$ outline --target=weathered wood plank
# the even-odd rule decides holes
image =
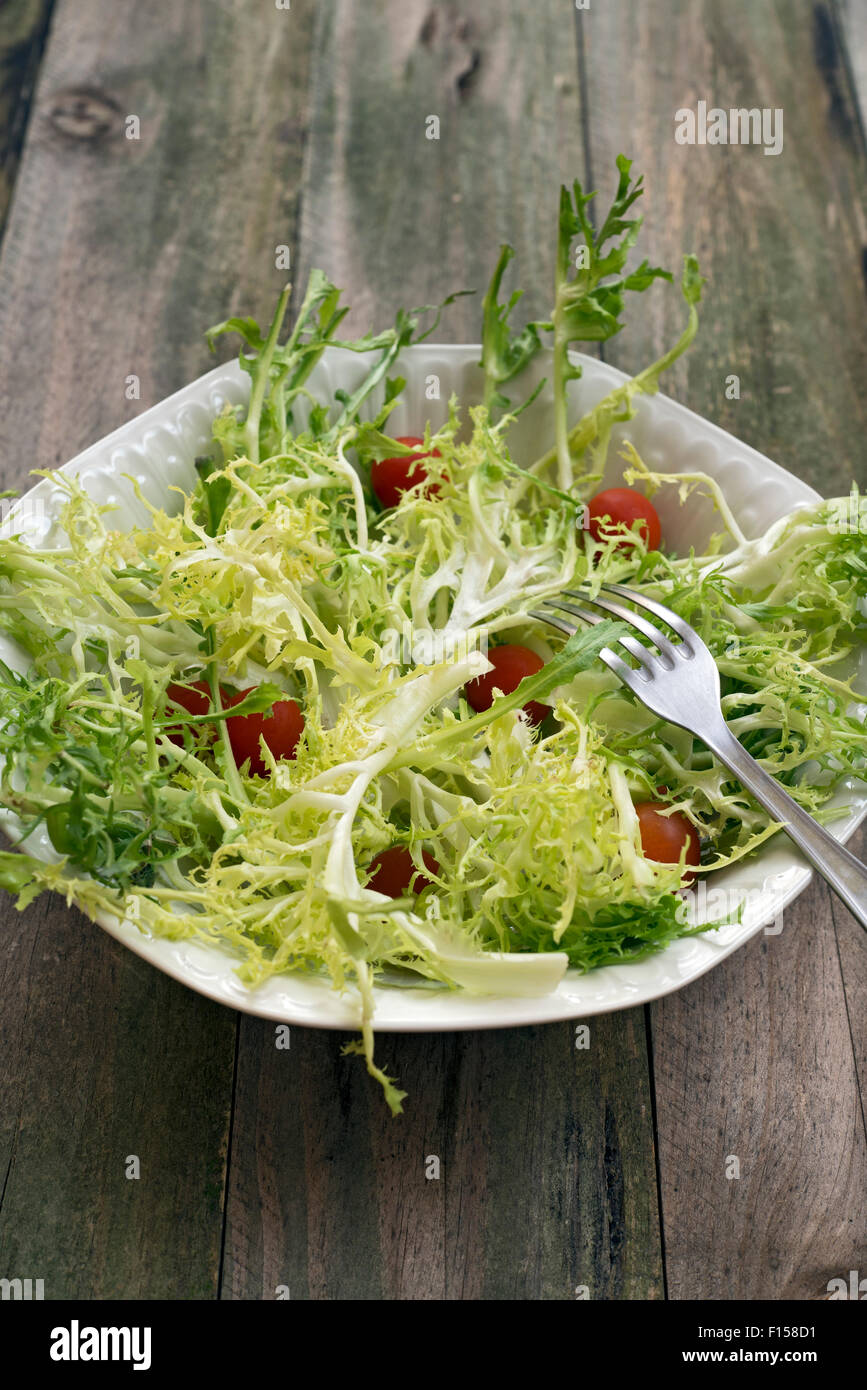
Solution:
[[[521,312],[538,317],[550,311],[558,183],[579,168],[583,145],[571,16],[551,0],[530,9],[514,0],[504,5],[487,0],[466,10],[458,4],[413,0],[398,7],[340,0],[321,10],[313,126],[306,156],[299,265],[304,273],[313,263],[324,265],[337,283],[346,286],[353,310],[345,325],[361,332],[371,321],[386,322],[401,304],[435,302],[454,289],[475,288],[478,297],[460,300],[449,309],[438,334],[443,340],[472,341],[479,339],[480,299],[495,262],[500,240],[510,240],[517,250],[516,274],[525,293]],[[425,138],[428,116],[439,118],[439,139]]]
[[[233,1015],[194,996],[144,964],[81,915],[43,899],[19,916],[5,903],[0,978],[3,1006],[0,1021],[0,1171],[4,1176],[0,1206],[0,1266],[9,1277],[43,1278],[46,1298],[213,1298],[216,1283],[234,1036]],[[126,1177],[131,1156],[140,1160],[139,1180]]]
[[[394,1122],[356,1059],[339,1059],[337,1037],[293,1029],[290,1053],[276,1051],[270,1026],[246,1020],[242,1029],[225,1257],[226,1297],[271,1297],[282,1282],[294,1298],[572,1298],[581,1284],[596,1298],[660,1297],[662,1282],[644,1017],[639,1012],[593,1022],[590,1052],[576,1051],[572,1025],[477,1034],[382,1038],[378,1053],[410,1095],[405,1115]],[[439,300],[450,289],[486,285],[501,239],[515,244],[528,314],[541,315],[550,305],[557,184],[581,170],[583,145],[572,16],[561,4],[500,4],[356,3],[340,0],[320,9],[315,48],[315,96],[304,183],[299,266],[320,265],[347,289],[355,329],[384,321],[399,305]],[[449,312],[439,336],[465,342],[478,337],[479,300],[461,300]],[[440,141],[425,139],[426,117],[440,117]],[[442,1162],[439,1180],[424,1176],[429,1155]]]
[[[698,347],[674,368],[664,388],[828,494],[847,490],[852,478],[867,479],[862,445],[867,421],[863,254],[867,239],[867,185],[862,141],[850,94],[827,50],[828,29],[809,6],[780,8],[764,0],[738,0],[724,6],[695,6],[676,0],[640,7],[619,0],[579,19],[585,49],[590,111],[604,113],[592,126],[591,163],[594,182],[610,188],[614,156],[621,150],[633,155],[646,180],[644,254],[677,268],[681,251],[696,251],[708,280]],[[722,107],[782,107],[784,144],[780,156],[765,156],[759,147],[679,145],[674,140],[676,110],[702,101]],[[677,295],[656,285],[623,334],[606,346],[606,356],[626,370],[637,369],[658,348],[675,340],[684,316]],[[726,378],[733,372],[740,377],[740,399],[726,399]],[[643,55],[624,81],[623,54]]]
[[[297,206],[312,6],[240,12],[234,5],[115,5],[106,0],[61,0],[56,9],[0,267],[0,460],[4,483],[26,484],[27,469],[57,463],[208,367],[201,331],[232,308],[267,312],[283,276],[274,266],[274,246],[292,239]],[[3,903],[3,1090],[0,1099],[0,1173],[6,1174],[0,1209],[0,1273],[45,1278],[47,1297],[215,1297],[218,1281],[225,1165],[237,1022],[231,1012],[210,1004],[154,971],[61,904],[40,901],[22,916]],[[132,371],[142,380],[141,401],[126,401],[123,378]],[[126,1155],[139,1155],[143,1174],[137,1183],[123,1174]],[[125,139],[124,119],[133,113],[141,120],[141,139]]]
[[[663,1297],[661,1273],[656,1257],[659,1234],[652,1116],[648,1090],[644,1009],[589,1020],[590,1049],[576,1050],[576,1025],[508,1032],[494,1053],[482,1038],[481,1051],[489,1065],[488,1125],[493,1139],[488,1162],[484,1298],[574,1298],[582,1288],[592,1299],[651,1299]]]
[[[863,276],[865,164],[861,135],[825,5],[789,7],[739,0],[725,6],[689,6],[679,0],[636,8],[621,1],[581,16],[580,25],[589,109],[606,117],[591,124],[590,153],[595,183],[608,185],[613,157],[621,149],[634,156],[648,187],[645,253],[672,265],[682,250],[696,250],[709,281],[698,344],[665,388],[831,495],[865,479],[863,445],[867,408],[862,389],[867,359]],[[867,1163],[853,1047],[864,1057],[863,1000],[855,982],[864,947],[857,927],[840,912],[838,926],[844,970],[835,948],[829,892],[818,884],[787,912],[781,937],[761,937],[694,985],[653,1007],[653,1052],[668,1291],[674,1298],[823,1298],[828,1277],[857,1265],[865,1234],[862,1199]],[[784,108],[783,153],[773,158],[754,148],[677,145],[673,113],[700,100],[710,105]],[[634,312],[629,330],[605,348],[607,357],[631,371],[675,337],[680,316],[675,296],[656,288],[652,313]],[[740,400],[725,399],[727,374],[740,375]],[[726,1154],[740,1157],[741,1179],[725,1178]],[[624,53],[642,54],[622,79]]]
[[[844,987],[849,1027],[859,1084],[862,1114],[867,1114],[867,1030],[864,1022],[867,1017],[867,935],[852,916],[835,897],[831,896],[830,902],[840,961],[840,967]],[[862,861],[867,862],[867,827],[862,827],[850,843],[850,848]]]
[[[378,1050],[410,1094],[403,1117],[393,1121],[357,1059],[340,1057],[337,1035],[293,1028],[289,1051],[276,1049],[273,1026],[248,1019],[243,1022],[232,1144],[224,1297],[275,1299],[282,1285],[293,1299],[570,1299],[583,1284],[593,1298],[661,1298],[658,1216],[643,1010],[590,1021],[590,1048],[577,1050],[571,1025],[458,1035],[381,1036]]]
[[[34,78],[41,56],[54,0],[13,0],[0,10],[0,233],[4,226],[18,168],[21,147],[27,122]]]
[[[815,885],[784,916],[780,935],[759,937],[695,984],[653,1006],[653,1048],[668,1295],[680,1299],[823,1299],[830,1279],[860,1266],[867,1236],[863,1196],[867,1148],[844,989],[826,888]],[[863,1029],[863,1013],[851,1025]]]
[[[52,466],[213,365],[203,330],[232,311],[269,313],[287,274],[275,266],[275,248],[294,237],[306,103],[305,47],[312,11],[308,5],[243,19],[235,7],[196,4],[145,11],[88,1],[83,5],[58,7],[27,146],[29,158],[18,182],[16,216],[8,230],[0,299],[0,365],[6,390],[0,438],[0,464]],[[38,412],[31,407],[35,363],[50,386]],[[141,400],[126,400],[123,382],[130,371],[141,378]],[[124,125],[129,115],[140,117],[141,138],[126,139]],[[27,321],[27,353],[20,351],[20,324]],[[20,296],[26,286],[25,320]]]

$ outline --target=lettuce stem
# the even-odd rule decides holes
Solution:
[[[275,314],[265,343],[253,374],[250,402],[245,427],[245,440],[247,456],[251,463],[258,464],[260,456],[259,433],[262,410],[269,382],[271,365],[291,292],[292,287],[289,283],[281,294]]]

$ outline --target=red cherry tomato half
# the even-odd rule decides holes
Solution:
[[[597,542],[609,540],[623,526],[628,531],[639,531],[649,550],[658,550],[661,542],[661,527],[658,515],[652,503],[639,492],[626,488],[611,488],[599,493],[591,499],[588,508],[590,533]],[[627,535],[617,548],[628,546],[632,543]]]
[[[396,507],[402,494],[412,487],[426,480],[428,473],[419,460],[431,457],[441,457],[439,449],[399,456],[374,461],[371,466],[371,485],[378,500],[384,508]],[[424,439],[416,436],[398,436],[396,441],[408,447],[423,445]],[[429,496],[439,493],[439,484],[431,483],[425,491]]]
[[[251,775],[267,776],[270,772],[260,750],[261,737],[276,760],[293,758],[304,726],[304,719],[299,705],[292,699],[276,701],[270,711],[229,717],[226,722],[229,740],[233,755],[239,767],[249,759]],[[238,703],[256,687],[234,693],[223,693],[224,708],[230,708]]]
[[[431,880],[416,868],[409,850],[403,846],[395,845],[376,856],[370,864],[371,876],[367,886],[394,899],[407,896],[410,891],[418,893],[431,884]],[[422,852],[422,860],[432,875],[439,871],[438,862],[426,851]]]
[[[211,695],[209,683],[205,680],[199,680],[183,685],[170,682],[166,691],[167,701],[185,710],[189,714],[195,716],[207,714],[211,708]],[[184,737],[178,725],[165,731],[171,742],[180,747],[184,748]]]
[[[666,864],[679,863],[681,852],[686,843],[685,863],[695,867],[700,865],[700,839],[696,829],[683,814],[676,812],[666,815],[660,814],[665,808],[663,803],[641,802],[634,805],[639,822],[642,850],[647,858]],[[684,883],[693,882],[694,875],[685,875]]]
[[[490,708],[494,701],[494,690],[498,689],[505,695],[512,693],[526,676],[533,675],[543,668],[544,662],[534,651],[518,644],[505,644],[488,650],[487,656],[494,669],[478,677],[467,684],[464,691],[467,701],[475,711],[481,712]],[[536,701],[529,701],[523,708],[533,726],[541,724],[549,710],[548,706]]]

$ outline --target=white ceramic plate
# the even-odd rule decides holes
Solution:
[[[716,882],[745,903],[740,923],[675,943],[656,956],[636,964],[607,967],[585,975],[570,970],[553,993],[539,997],[480,996],[456,991],[377,987],[376,1022],[379,1031],[430,1031],[503,1027],[581,1017],[641,1004],[680,988],[714,966],[779,915],[809,882],[810,870],[784,836],[777,837],[755,858],[716,875]],[[173,510],[181,501],[173,486],[188,489],[195,481],[194,457],[208,450],[211,421],[226,402],[244,403],[250,380],[234,362],[215,369],[72,459],[61,471],[76,475],[96,500],[118,506],[118,525],[147,524],[147,516],[124,474],[136,478],[149,501]],[[754,450],[664,396],[640,400],[636,417],[613,434],[606,485],[619,480],[618,444],[629,437],[647,464],[658,471],[702,470],[717,479],[744,532],[752,538],[795,507],[818,500],[815,491]],[[134,925],[101,915],[99,923],[125,945],[168,974],[206,996],[250,1014],[315,1027],[354,1028],[359,1020],[354,993],[337,994],[325,980],[284,976],[253,990],[239,982],[231,956],[215,948],[147,937]],[[419,432],[428,419],[435,429],[446,419],[448,396],[455,391],[464,406],[480,398],[479,346],[425,345],[405,350],[398,364],[408,386],[388,425],[394,434]],[[62,494],[49,477],[24,496],[2,527],[23,534],[33,545],[52,545],[62,538],[56,519]],[[669,545],[700,546],[714,526],[710,506],[696,498],[682,508],[664,496],[656,498]],[[365,372],[363,360],[346,350],[328,349],[309,380],[312,392],[327,399],[338,386],[352,391]],[[517,423],[510,439],[515,456],[533,458],[550,445],[551,385]],[[593,358],[575,355],[585,375],[570,387],[570,413],[573,420],[626,378]],[[849,813],[832,827],[845,840],[867,813],[866,788],[845,787],[837,795]],[[514,391],[519,400],[549,366],[541,357]],[[31,835],[27,849],[45,858],[56,858],[45,834]],[[0,654],[10,665],[23,667],[22,653],[0,637]],[[15,838],[15,821],[6,813],[3,824]]]

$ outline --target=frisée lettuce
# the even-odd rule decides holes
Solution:
[[[243,317],[211,329],[211,342],[236,332],[252,387],[247,409],[225,408],[191,490],[156,507],[138,492],[144,523],[126,532],[68,475],[50,474],[65,496],[58,544],[39,549],[9,521],[0,540],[0,628],[22,652],[16,669],[0,662],[0,804],[15,816],[21,839],[44,830],[53,862],[29,852],[0,853],[0,883],[24,905],[49,888],[91,913],[112,913],[160,936],[197,939],[231,951],[250,987],[288,970],[322,976],[358,997],[359,1050],[396,1114],[405,1094],[374,1058],[375,983],[524,995],[552,991],[568,967],[583,970],[640,959],[694,930],[682,909],[687,862],[662,862],[645,854],[636,804],[654,798],[698,831],[702,873],[711,874],[758,848],[777,828],[696,738],[651,716],[596,658],[623,630],[612,620],[561,638],[529,611],[565,588],[625,582],[667,603],[698,629],[718,660],[728,724],[759,761],[815,814],[841,776],[864,773],[867,738],[846,664],[867,636],[867,501],[858,495],[801,510],[748,542],[711,478],[654,473],[628,448],[624,480],[649,496],[675,488],[682,503],[699,489],[718,507],[720,532],[703,553],[651,549],[641,529],[598,539],[581,522],[607,462],[611,434],[694,338],[703,283],[694,257],[686,257],[680,286],[688,318],[682,338],[663,357],[570,425],[567,388],[579,371],[568,350],[619,332],[626,300],[672,275],[647,263],[626,269],[641,221],[629,214],[642,189],[621,156],[613,205],[596,233],[580,183],[562,193],[551,318],[511,329],[518,294],[499,302],[512,248],[502,247],[483,306],[482,402],[450,401],[447,421],[415,446],[388,436],[389,417],[402,393],[400,350],[434,330],[441,306],[402,311],[391,328],[349,341],[336,336],[347,311],[329,278],[315,270],[287,334],[288,287],[267,330]],[[513,405],[524,367],[549,348],[554,400],[553,448],[536,459],[512,456],[510,426],[537,394]],[[501,642],[523,644],[541,667],[481,709],[469,697]],[[356,390],[322,400],[311,394],[311,372],[329,345],[352,350],[366,365]],[[396,896],[377,888],[376,859],[397,846],[410,857],[413,876]],[[383,507],[370,480],[378,462],[404,458],[408,471],[396,505]],[[297,711],[298,741],[276,746],[277,710]],[[258,757],[238,753],[240,728],[257,731]],[[549,711],[537,727],[526,713],[531,703]],[[430,471],[411,472],[420,450]]]

